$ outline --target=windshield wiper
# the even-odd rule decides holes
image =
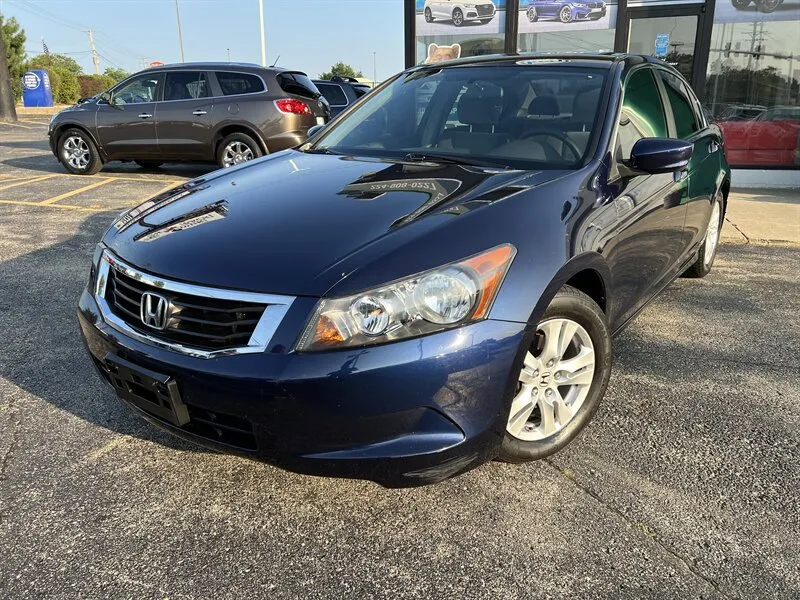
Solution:
[[[303,150],[301,151],[305,153],[316,154],[337,155],[341,155],[341,153],[332,150],[328,148],[311,148],[313,149]]]
[[[460,156],[411,152],[404,156],[404,160],[412,162],[428,162],[450,164],[497,168],[504,169],[512,169],[507,165],[484,160],[476,160]]]

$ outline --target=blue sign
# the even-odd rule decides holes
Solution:
[[[667,56],[670,38],[669,34],[663,33],[657,35],[655,41],[655,57],[665,59]]]
[[[47,71],[43,70],[32,70],[25,73],[22,78],[23,104],[26,107],[42,107],[53,106],[53,99],[50,81]]]

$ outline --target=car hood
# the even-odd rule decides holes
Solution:
[[[119,216],[107,233],[103,241],[118,257],[143,270],[166,278],[211,286],[276,294],[320,296],[355,269],[354,253],[400,236],[404,243],[438,223],[428,217],[445,211],[456,215],[461,210],[485,209],[513,192],[554,179],[563,171],[524,172],[426,163],[398,163],[376,159],[302,153],[290,150],[185,183]]]

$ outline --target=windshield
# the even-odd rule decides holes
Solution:
[[[606,69],[546,65],[486,65],[422,70],[401,75],[386,87],[369,95],[355,111],[323,133],[311,150],[365,156],[434,160],[439,156],[475,164],[522,169],[577,169],[591,150],[595,130],[599,129],[597,115],[607,74]]]

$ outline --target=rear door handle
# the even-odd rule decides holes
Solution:
[[[207,114],[207,111],[203,110],[194,110],[192,114],[196,116],[201,116]]]
[[[144,119],[152,118],[153,115],[150,113],[140,113],[137,118]]]

